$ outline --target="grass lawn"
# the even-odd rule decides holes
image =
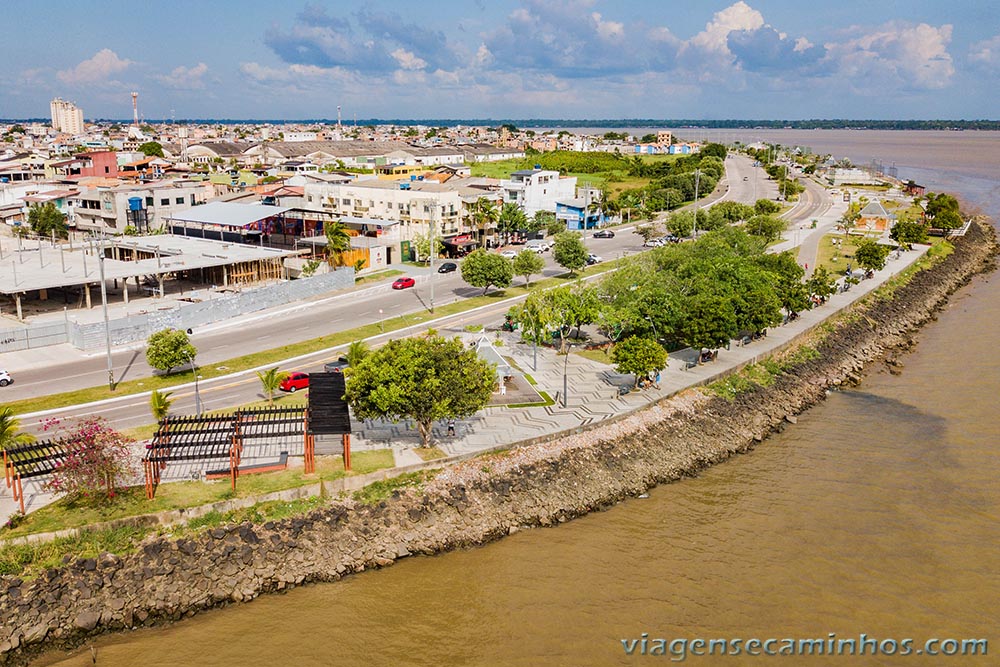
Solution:
[[[603,350],[599,349],[573,349],[571,353],[600,363],[609,365],[612,364],[610,355]]]
[[[854,255],[857,248],[857,242],[864,238],[859,236],[847,236],[839,234],[827,234],[822,237],[818,247],[816,263],[816,267],[824,266],[834,274],[843,274],[846,270],[848,262],[854,268],[858,268]],[[834,246],[833,240],[842,241],[842,245]]]
[[[381,281],[396,276],[403,275],[404,272],[396,269],[387,269],[370,274],[358,277],[355,280],[355,285],[359,285],[369,283]]]
[[[306,485],[322,480],[333,480],[349,475],[357,475],[392,467],[395,461],[390,449],[352,453],[353,470],[349,474],[344,471],[341,456],[318,456],[316,462],[317,473],[306,476],[300,468],[271,473],[243,476],[238,480],[236,493],[232,492],[229,480],[175,482],[160,484],[152,501],[146,499],[143,487],[131,487],[121,491],[107,506],[61,499],[26,516],[23,523],[13,529],[0,529],[0,539],[32,533],[52,531],[104,522],[125,517],[208,504],[224,500],[253,496]]]
[[[444,458],[448,455],[437,446],[433,446],[428,448],[418,447],[413,450],[423,461],[428,461]]]

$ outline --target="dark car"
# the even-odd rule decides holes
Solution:
[[[456,271],[458,267],[457,263],[451,262],[444,262],[438,269],[438,273],[448,273]]]
[[[414,278],[410,277],[404,277],[398,279],[392,283],[392,289],[398,290],[407,288],[414,287],[415,283]]]
[[[349,360],[345,357],[339,357],[337,360],[324,364],[324,371],[328,373],[341,373],[349,367]]]
[[[288,375],[281,383],[279,387],[282,391],[293,393],[298,390],[308,388],[309,384],[309,376],[307,373],[299,372],[293,372]]]
[[[615,233],[611,230],[599,230],[593,234],[593,238],[615,238]]]

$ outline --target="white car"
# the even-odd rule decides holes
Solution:
[[[504,257],[511,259],[515,258],[517,256],[518,252],[512,249],[508,249],[500,252],[499,254]]]
[[[12,383],[13,381],[8,371],[0,369],[0,387],[6,386]]]
[[[661,247],[665,244],[661,239],[657,238],[644,242],[644,246],[649,247]]]
[[[525,247],[526,249],[535,251],[535,252],[540,254],[548,250],[549,250],[549,244],[542,240],[531,240],[533,241],[528,241]]]

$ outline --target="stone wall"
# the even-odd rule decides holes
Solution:
[[[793,419],[793,415],[820,401],[828,387],[857,381],[863,366],[896,348],[912,346],[912,333],[942,306],[950,294],[977,273],[991,269],[997,249],[992,228],[980,224],[957,245],[955,253],[932,270],[920,272],[889,301],[870,301],[817,345],[822,357],[803,363],[778,378],[772,386],[745,393],[729,402],[691,391],[597,428],[492,457],[475,459],[450,467],[418,491],[397,494],[375,505],[361,505],[349,500],[337,501],[304,517],[257,525],[246,524],[213,529],[190,539],[152,538],[137,553],[121,557],[109,554],[65,564],[32,581],[0,577],[0,650],[6,663],[21,663],[42,650],[80,645],[91,635],[177,620],[213,606],[242,601],[309,582],[333,580],[413,554],[434,554],[462,546],[481,544],[524,528],[565,521],[640,493],[659,483],[676,480],[752,447]]]

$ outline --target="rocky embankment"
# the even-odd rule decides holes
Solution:
[[[958,242],[954,253],[934,268],[919,273],[888,300],[874,300],[839,321],[836,332],[816,344],[821,356],[790,369],[769,387],[746,392],[729,402],[691,391],[597,428],[503,454],[473,459],[446,470],[418,491],[398,494],[374,506],[339,500],[304,517],[259,525],[246,524],[210,530],[192,539],[156,539],[146,542],[139,553],[77,560],[31,581],[0,577],[0,662],[20,663],[43,650],[81,645],[91,635],[181,619],[208,608],[315,581],[330,581],[368,568],[384,566],[410,554],[430,554],[489,541],[523,528],[562,522],[639,494],[656,484],[675,480],[748,449],[822,399],[828,387],[857,381],[865,364],[913,344],[912,334],[944,305],[949,295],[978,273],[993,269],[997,246],[992,227],[980,223]]]

